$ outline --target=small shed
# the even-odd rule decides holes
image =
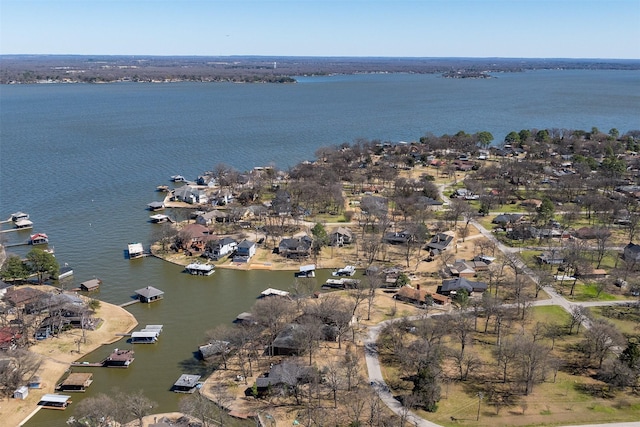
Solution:
[[[97,290],[102,282],[100,279],[95,278],[81,283],[80,286],[81,290],[84,291],[89,292]]]
[[[93,374],[89,373],[71,373],[58,387],[59,390],[69,392],[85,392],[87,387],[89,387],[93,381]]]
[[[199,381],[201,377],[200,375],[196,375],[182,374],[172,387],[172,391],[180,393],[192,393],[202,384]]]
[[[27,386],[22,386],[20,387],[14,391],[13,396],[14,399],[20,399],[22,400],[26,399],[29,393],[29,390]]]
[[[163,298],[164,292],[152,286],[148,286],[141,289],[136,290],[135,293],[140,301],[144,303],[149,303]]]

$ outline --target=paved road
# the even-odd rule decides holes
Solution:
[[[403,406],[398,400],[394,398],[383,378],[378,358],[377,341],[381,330],[388,324],[402,319],[394,319],[384,321],[368,329],[368,335],[364,342],[365,348],[365,356],[370,383],[381,399],[392,411],[417,427],[442,427],[437,424],[421,418]],[[543,289],[549,295],[549,299],[534,302],[534,305],[557,305],[570,313],[575,304],[587,307],[592,306],[602,306],[627,303],[632,301],[607,301],[585,302],[570,302],[556,292],[553,287],[548,286]],[[498,249],[505,254],[512,254],[518,252],[518,248],[511,248],[498,241],[492,233],[484,228],[481,224],[474,220],[470,223],[477,228],[480,233],[495,243]],[[640,422],[623,422],[619,423],[584,425],[580,427],[640,427]],[[535,273],[518,258],[515,262],[517,267],[531,277],[535,277]],[[587,329],[590,325],[590,321],[586,318],[582,324]],[[445,200],[443,193],[444,186],[440,187],[441,197]]]

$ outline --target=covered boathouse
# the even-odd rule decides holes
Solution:
[[[57,388],[58,390],[68,392],[85,392],[87,387],[89,387],[93,381],[93,374],[89,373],[71,373]]]
[[[80,284],[80,288],[82,291],[89,292],[98,290],[99,286],[103,282],[99,279],[94,278],[87,281],[83,282]]]
[[[140,302],[145,303],[150,303],[162,299],[164,292],[156,288],[151,286],[146,287],[141,289],[136,290],[135,293]]]
[[[38,403],[38,405],[44,408],[50,409],[65,410],[70,403],[71,403],[70,396],[57,394],[45,394]]]
[[[134,360],[134,350],[125,350],[116,348],[108,357],[103,360],[103,366],[108,367],[112,367],[127,368]]]
[[[154,331],[136,331],[131,334],[131,344],[152,344],[157,342],[158,336],[158,332]]]
[[[211,264],[191,263],[185,267],[185,271],[192,275],[197,275],[208,276],[214,273],[215,266]]]
[[[179,393],[193,393],[197,388],[201,386],[200,380],[201,376],[197,375],[182,374],[172,387],[172,391]]]

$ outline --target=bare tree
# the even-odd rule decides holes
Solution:
[[[223,410],[217,407],[212,401],[198,392],[197,392],[183,398],[179,402],[179,408],[181,412],[197,419],[203,427],[207,427],[210,425],[209,421],[218,415],[217,412]]]
[[[143,427],[143,418],[151,413],[152,409],[158,404],[151,400],[144,395],[142,390],[126,395],[126,405],[129,412],[132,415],[138,420],[140,427]]]
[[[252,312],[254,320],[267,329],[271,343],[283,329],[285,325],[289,323],[292,319],[292,315],[294,312],[294,303],[289,299],[277,296],[273,296],[258,300],[252,308]],[[273,350],[270,345],[270,355],[273,356]]]
[[[582,346],[588,359],[596,359],[598,369],[602,368],[603,362],[606,356],[615,348],[624,344],[626,340],[613,324],[603,319],[595,319],[584,333],[584,339]]]

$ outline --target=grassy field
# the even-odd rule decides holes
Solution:
[[[453,374],[441,384],[441,397],[436,413],[418,412],[421,417],[445,426],[522,426],[601,423],[619,421],[637,421],[640,408],[640,396],[626,392],[617,392],[609,390],[605,393],[593,393],[602,389],[602,384],[591,377],[592,372],[588,371],[583,375],[576,375],[562,368],[555,377],[550,372],[543,383],[536,385],[530,395],[515,394],[509,402],[498,405],[486,395],[492,384],[503,386],[495,379],[495,369],[492,364],[495,339],[493,334],[478,333],[469,349],[481,358],[482,364],[468,381],[456,381]],[[526,327],[517,321],[510,323],[509,329],[518,330],[522,327],[530,329],[539,323],[567,325],[570,315],[557,305],[532,308]],[[412,383],[402,379],[406,372],[402,372],[397,366],[385,365],[382,372],[395,394],[406,394],[411,392]],[[582,339],[581,335],[564,335],[556,341],[554,352],[558,356],[569,357],[574,345]],[[479,320],[478,330],[483,330],[484,321]],[[483,390],[485,394],[479,399],[478,392]]]

